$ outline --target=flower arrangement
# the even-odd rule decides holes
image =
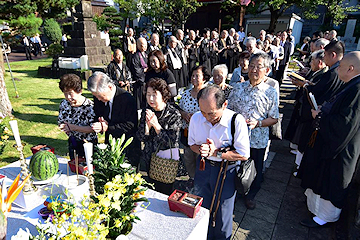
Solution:
[[[3,152],[5,147],[8,142],[9,135],[10,131],[9,130],[2,121],[3,116],[0,112],[0,156]]]
[[[109,135],[109,145],[101,144],[98,145],[93,156],[93,164],[95,169],[94,176],[95,190],[98,195],[97,199],[104,208],[104,213],[109,216],[108,226],[116,226],[113,228],[109,228],[109,237],[114,238],[121,234],[125,235],[129,233],[132,227],[132,223],[136,220],[140,220],[133,213],[136,203],[142,201],[147,201],[147,198],[141,196],[147,188],[143,187],[148,183],[141,177],[141,174],[136,174],[136,169],[134,168],[128,163],[124,153],[123,154],[125,148],[130,145],[133,139],[131,138],[125,141],[125,134],[120,138],[116,139]]]
[[[121,138],[117,139],[109,137],[109,145],[104,144],[100,144],[96,147],[96,151],[93,156],[93,163],[95,168],[94,175],[95,188],[97,195],[91,199],[89,196],[85,196],[80,207],[70,203],[72,199],[55,201],[51,206],[54,212],[54,216],[48,220],[55,229],[49,232],[56,232],[49,238],[53,240],[64,239],[103,239],[107,238],[114,239],[121,235],[126,235],[132,230],[132,225],[136,220],[140,220],[135,214],[134,209],[138,202],[149,201],[143,196],[147,189],[145,186],[146,182],[139,173],[126,162],[125,154],[123,154],[124,149],[131,143],[132,137],[126,141],[124,134]],[[31,239],[46,239],[44,232],[49,231],[48,228],[38,228],[39,234]]]
[[[107,225],[109,228],[109,238],[115,238],[120,235],[126,235],[131,232],[132,227],[132,223],[136,220],[141,220],[136,216],[134,214],[134,209],[137,203],[137,202],[146,201],[148,200],[143,196],[147,188],[143,187],[144,180],[138,172],[138,174],[132,173],[133,174],[126,173],[123,175],[118,175],[113,178],[113,180],[105,184],[104,189],[104,193],[97,196],[97,201],[98,199],[100,205],[103,209],[102,213],[108,216]]]
[[[117,175],[123,175],[127,173],[131,174],[136,172],[136,169],[131,167],[131,166],[127,161],[125,155],[123,152],[125,148],[131,144],[133,138],[129,138],[125,143],[125,135],[122,135],[122,137],[117,139],[113,138],[110,134],[109,139],[109,145],[103,144],[99,144],[95,147],[95,151],[93,157],[93,161],[94,169],[97,169],[94,173],[94,179],[95,189],[96,193],[100,194],[104,194],[104,187],[107,182],[111,181]]]

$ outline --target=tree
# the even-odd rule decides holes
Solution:
[[[323,0],[323,4],[326,8],[324,23],[324,27],[328,29],[332,27],[332,25],[337,25],[341,24],[343,20],[347,18],[348,14],[348,13],[357,11],[360,9],[360,5],[352,6],[351,7],[347,6],[349,4],[343,0]]]
[[[11,102],[10,102],[6,88],[5,84],[4,73],[4,69],[3,55],[2,48],[0,48],[0,113],[1,113],[6,116],[11,116],[12,108]]]
[[[60,43],[60,41],[62,37],[62,31],[59,24],[58,23],[55,19],[51,18],[52,19],[46,19],[44,23],[44,32],[47,37],[53,42],[56,43]]]
[[[157,27],[161,26],[161,36],[163,37],[163,41],[165,44],[164,22],[167,17],[168,19],[169,13],[169,5],[167,0],[144,0],[144,2],[146,6],[145,16],[149,17],[151,20],[153,25]]]
[[[197,0],[170,0],[172,1],[168,1],[169,6],[168,11],[169,9],[168,16],[169,18],[172,22],[175,27],[179,27],[184,30],[184,25],[190,16],[192,14],[196,12],[197,8],[201,6],[201,2],[200,4]]]

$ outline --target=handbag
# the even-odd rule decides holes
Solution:
[[[269,127],[269,139],[272,140],[282,140],[282,128],[281,126],[283,115],[284,114],[280,113],[279,116],[277,123]]]
[[[250,187],[256,176],[256,171],[255,164],[253,160],[249,158],[249,159],[245,161],[241,161],[240,165],[237,166],[236,169],[235,186],[237,190],[238,191],[242,194],[245,195],[247,194],[250,188]],[[233,147],[234,145],[235,123],[235,118],[236,120],[237,113],[235,113],[232,118],[231,125],[232,145]]]
[[[171,146],[170,142],[169,142],[171,158],[170,159],[166,158],[160,157],[156,154],[159,152],[160,144],[159,145],[157,150],[156,153],[153,153],[151,158],[150,165],[149,173],[149,177],[155,180],[166,184],[170,184],[175,182],[175,177],[176,179],[179,164],[179,160],[177,160],[173,159],[172,149]]]

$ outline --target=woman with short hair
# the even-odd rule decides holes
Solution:
[[[221,64],[215,66],[212,71],[213,79],[214,84],[218,85],[225,95],[225,97],[227,100],[229,96],[233,88],[233,87],[228,84],[225,82],[227,78],[228,70],[227,66],[225,64]]]
[[[60,104],[59,110],[58,123],[60,129],[66,133],[69,137],[68,141],[70,158],[74,160],[74,149],[79,156],[85,157],[83,145],[84,141],[95,143],[97,143],[97,135],[93,131],[90,125],[94,122],[95,114],[93,108],[93,102],[89,99],[82,95],[82,81],[79,76],[72,74],[65,74],[60,78],[59,87],[64,94],[65,98]]]
[[[247,81],[249,79],[248,74],[249,70],[248,66],[249,66],[250,53],[246,51],[243,51],[239,56],[239,66],[235,69],[233,73],[230,81],[229,84],[234,87],[236,83],[241,82]]]
[[[152,78],[147,82],[145,87],[146,91],[147,108],[142,110],[139,128],[137,134],[138,139],[145,144],[141,159],[142,163],[140,164],[145,164],[146,171],[149,173],[152,154],[157,154],[159,150],[167,150],[173,148],[179,148],[179,142],[181,123],[181,116],[178,110],[172,105],[167,102],[171,96],[166,83],[165,80],[158,78]],[[173,183],[168,184],[160,182],[150,178],[151,182],[154,183],[156,190],[165,194],[170,195],[173,189]]]

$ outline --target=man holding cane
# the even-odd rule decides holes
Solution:
[[[200,108],[200,112],[196,112],[192,117],[190,121],[188,142],[191,149],[200,156],[197,160],[197,166],[195,176],[195,194],[204,198],[203,203],[204,207],[210,209],[213,193],[220,199],[220,203],[215,220],[216,222],[215,226],[212,225],[212,221],[210,221],[208,232],[208,239],[230,239],[232,231],[232,217],[236,192],[235,184],[236,168],[240,161],[247,160],[250,155],[250,147],[247,124],[241,115],[237,115],[235,122],[235,128],[233,150],[223,150],[232,144],[231,124],[232,118],[235,113],[227,108],[227,103],[223,91],[217,86],[211,85],[201,90],[197,96]],[[227,169],[221,173],[222,176],[227,175],[224,179],[222,192],[215,186],[220,172],[223,168],[223,160],[227,161]],[[205,160],[204,166],[200,169],[200,162]]]

